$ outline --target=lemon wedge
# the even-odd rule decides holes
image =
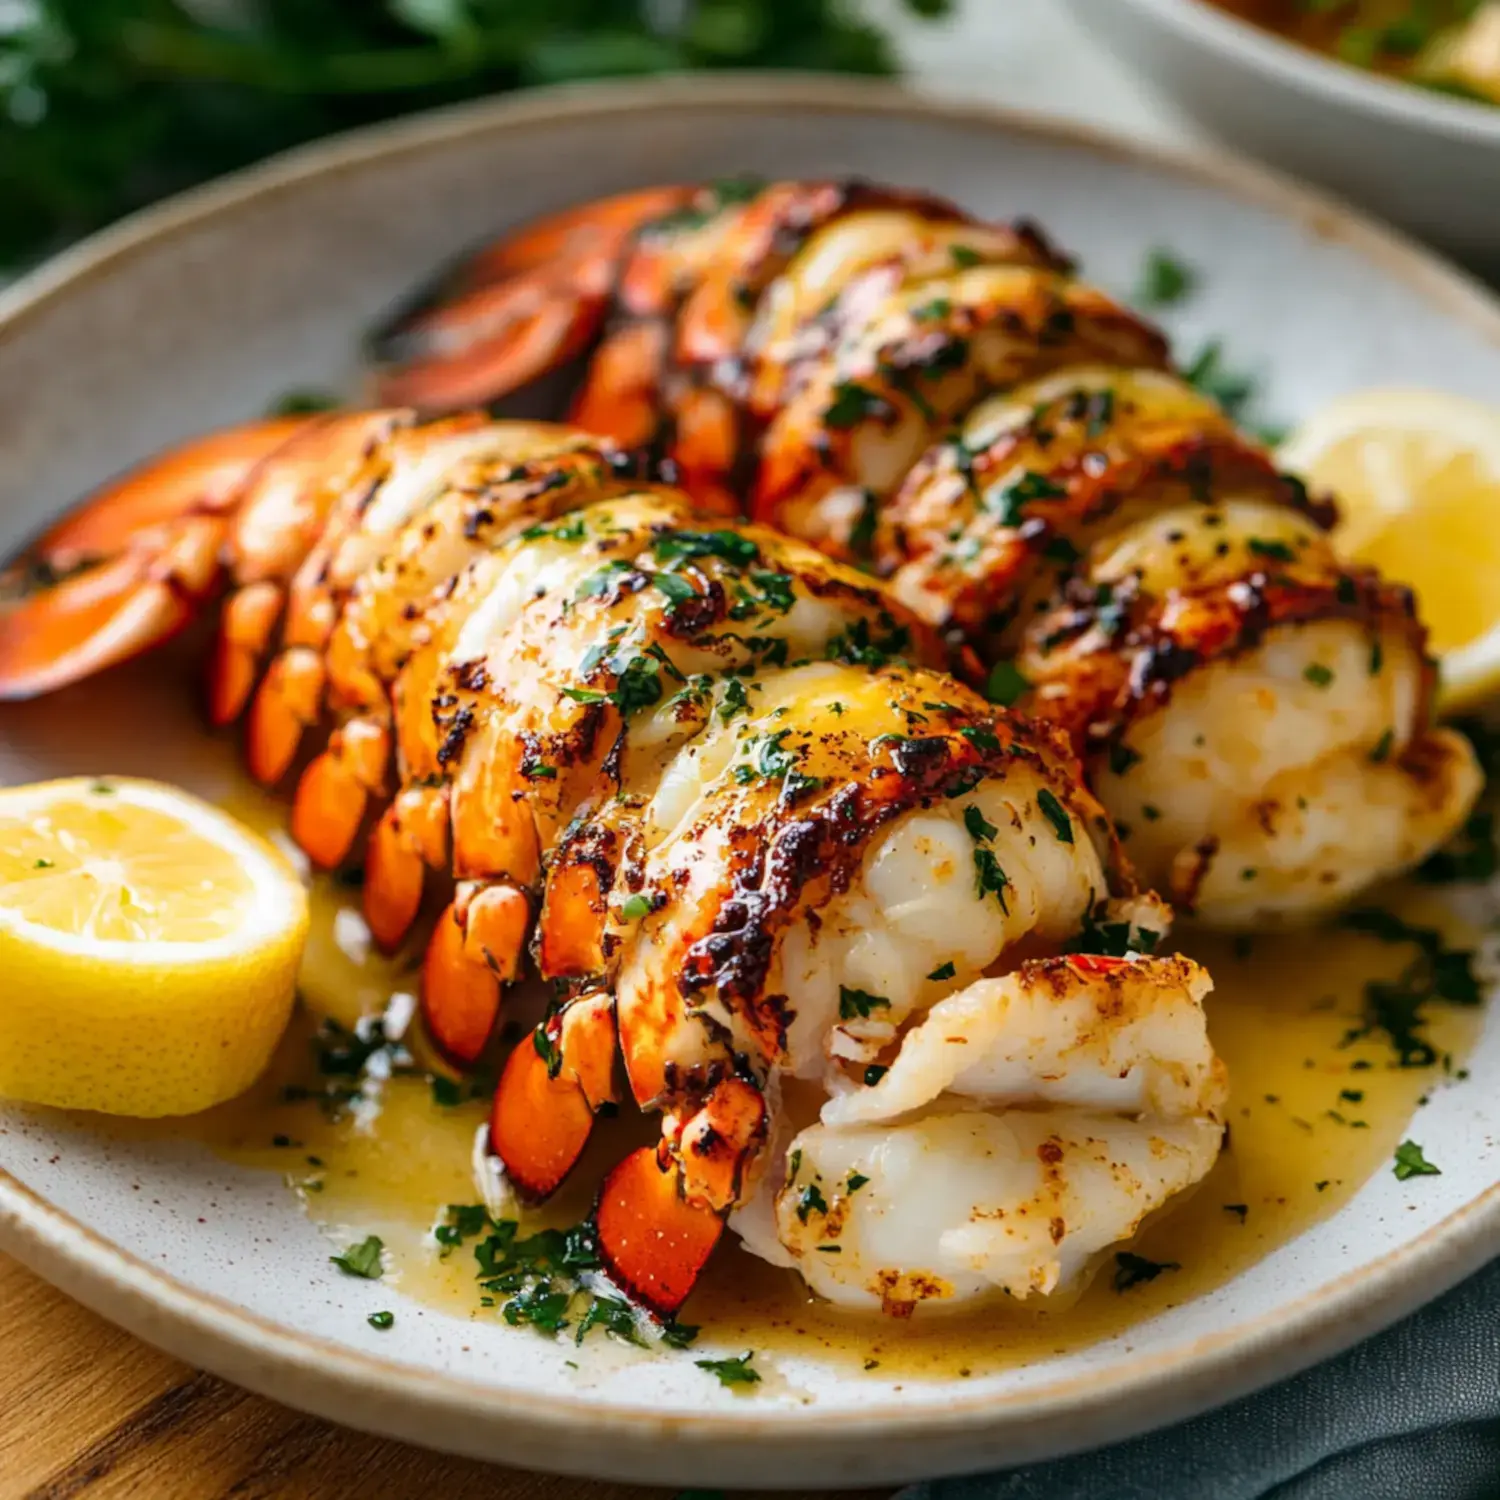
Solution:
[[[1441,668],[1440,711],[1448,712],[1469,707],[1500,688],[1500,410],[1470,399],[1418,390],[1379,390],[1340,398],[1316,414],[1280,449],[1279,462],[1317,489],[1334,493],[1342,516],[1335,536],[1345,554],[1378,567],[1386,576],[1413,586]]]
[[[242,1092],[262,1072],[289,1018],[309,918],[306,892],[292,869],[271,846],[213,807],[167,785],[114,777],[68,779],[0,790],[0,1095],[30,1102],[147,1117],[193,1113]]]

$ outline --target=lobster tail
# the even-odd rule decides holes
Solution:
[[[128,659],[166,640],[196,618],[223,578],[223,543],[233,514],[253,473],[274,453],[319,419],[288,418],[255,422],[191,442],[110,482],[36,541],[0,575],[0,699],[21,699],[52,691]]]

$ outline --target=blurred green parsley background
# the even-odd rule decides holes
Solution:
[[[311,138],[405,112],[534,84],[700,68],[801,68],[876,74],[894,72],[895,60],[882,32],[841,0],[0,0],[0,267],[14,267],[157,197]],[[945,14],[951,0],[902,0],[908,10],[928,18]]]

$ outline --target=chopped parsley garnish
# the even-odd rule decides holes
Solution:
[[[1096,920],[1095,913],[1091,911],[1086,915],[1080,933],[1067,945],[1066,953],[1115,957],[1123,957],[1132,952],[1152,954],[1162,934],[1152,929],[1137,926],[1127,920],[1109,921]]]
[[[1229,370],[1224,363],[1222,342],[1216,339],[1207,343],[1184,372],[1184,377],[1190,384],[1216,402],[1232,417],[1239,415],[1248,405],[1255,393],[1256,382],[1246,375]]]
[[[748,761],[735,767],[734,776],[736,781],[743,785],[758,779],[784,779],[795,770],[797,761],[796,753],[785,747],[784,742],[791,733],[791,729],[782,729],[774,733],[755,737],[747,743]]]
[[[1003,661],[996,663],[990,672],[986,682],[986,695],[990,701],[1009,707],[1018,701],[1030,688],[1030,682],[1013,662]]]
[[[688,580],[679,574],[667,572],[659,572],[651,575],[651,583],[666,596],[673,605],[696,599],[700,595]]]
[[[717,1360],[695,1360],[696,1366],[714,1375],[724,1387],[758,1384],[763,1377],[750,1366],[754,1356],[754,1351],[747,1351],[742,1356]]]
[[[445,1248],[442,1253],[445,1257],[451,1249],[485,1232],[490,1222],[487,1209],[481,1204],[460,1205],[451,1203],[446,1209],[444,1222],[433,1229],[433,1238]]]
[[[739,713],[748,711],[750,707],[747,690],[744,680],[736,675],[725,679],[723,694],[717,711],[721,722],[727,723]]]
[[[367,1319],[368,1324],[374,1329],[382,1331],[389,1330],[394,1324],[395,1318],[393,1313],[389,1311],[377,1311],[370,1314]]]
[[[749,576],[752,583],[761,590],[760,605],[779,613],[785,613],[791,610],[797,601],[791,575],[779,572],[752,570]]]
[[[560,1072],[562,1061],[561,1050],[548,1027],[547,1022],[543,1021],[534,1027],[531,1034],[533,1046],[537,1054],[547,1065],[549,1077],[556,1078]]]
[[[584,599],[601,597],[611,592],[622,576],[633,571],[633,565],[624,559],[612,559],[586,577],[579,585],[574,596],[575,602]]]
[[[1124,1251],[1115,1254],[1116,1267],[1113,1279],[1113,1285],[1116,1292],[1124,1292],[1138,1285],[1151,1282],[1165,1272],[1181,1270],[1180,1263],[1167,1261],[1156,1262],[1132,1252]]]
[[[342,398],[333,393],[313,388],[293,388],[282,393],[266,408],[265,416],[272,417],[310,415],[336,409],[342,404]]]
[[[826,1216],[828,1209],[827,1201],[816,1184],[810,1184],[803,1191],[798,1200],[796,1211],[799,1221],[805,1224],[812,1213]]]
[[[37,858],[34,862],[33,869],[48,869],[54,867],[54,861],[46,858]]]
[[[1358,908],[1342,914],[1340,925],[1392,944],[1410,944],[1417,950],[1414,957],[1396,980],[1371,980],[1365,984],[1365,1017],[1362,1025],[1349,1031],[1343,1039],[1346,1045],[1378,1031],[1384,1033],[1397,1053],[1401,1068],[1430,1067],[1440,1059],[1437,1051],[1422,1033],[1426,1025],[1425,1006],[1435,1000],[1466,1006],[1479,1005],[1483,995],[1473,969],[1473,952],[1448,948],[1438,930],[1415,926],[1380,908]]]
[[[596,1293],[584,1285],[583,1276],[601,1266],[591,1223],[578,1224],[566,1229],[545,1229],[523,1236],[516,1220],[492,1220],[481,1206],[449,1208],[449,1224],[433,1232],[445,1247],[484,1234],[473,1247],[480,1289],[510,1326],[530,1326],[552,1336],[572,1327],[576,1344],[596,1328],[632,1344],[646,1344],[641,1324],[629,1303],[618,1297]],[[662,1331],[662,1342],[681,1348],[697,1334],[695,1329],[670,1324]]]
[[[996,826],[988,822],[978,806],[971,804],[965,807],[963,816],[967,831],[976,842],[986,843],[993,839],[998,830]]]
[[[1026,470],[1020,477],[1004,487],[988,492],[985,497],[986,508],[996,514],[1000,524],[1013,528],[1019,526],[1024,518],[1024,507],[1032,501],[1065,497],[1067,490],[1036,471]]]
[[[1249,551],[1258,556],[1290,564],[1296,560],[1294,551],[1287,543],[1277,540],[1269,540],[1257,537],[1251,537],[1247,544]]]
[[[583,517],[579,512],[574,514],[557,523],[535,525],[521,532],[519,539],[523,541],[550,540],[558,542],[573,543],[582,541],[587,534],[587,527]]]
[[[1009,883],[1008,878],[992,851],[985,849],[976,849],[973,856],[976,875],[976,893],[981,899],[987,894],[995,894],[1003,912],[1008,913],[1005,890]]]
[[[1148,308],[1164,308],[1181,302],[1193,292],[1197,283],[1196,271],[1165,249],[1156,248],[1149,252],[1141,273],[1135,296],[1137,303]]]
[[[879,498],[873,491],[865,490],[860,514],[849,534],[849,547],[856,557],[867,560],[871,557],[878,525],[879,511]]]
[[[330,1257],[331,1261],[347,1274],[364,1279],[379,1279],[383,1273],[382,1258],[383,1242],[379,1236],[371,1235],[357,1245],[347,1248],[342,1254]]]
[[[997,752],[1001,749],[999,739],[991,729],[981,726],[971,726],[967,725],[958,727],[958,734],[981,752]]]
[[[952,301],[945,297],[935,297],[911,309],[911,316],[918,321],[926,321],[946,318],[952,310]]]
[[[642,1343],[636,1314],[630,1303],[622,1298],[595,1294],[587,1303],[577,1323],[575,1342],[581,1343],[590,1330],[597,1327],[627,1343]]]
[[[564,696],[586,705],[613,702],[625,717],[659,702],[663,693],[662,674],[685,685],[686,679],[659,645],[653,643],[640,653],[627,644],[606,664],[617,680],[613,691],[571,687],[562,689]],[[603,657],[590,661],[586,656],[583,665],[587,671]]]
[[[880,394],[852,381],[843,381],[834,386],[832,401],[824,413],[824,424],[839,431],[851,428],[867,418],[885,418],[894,412],[891,404]]]
[[[1334,680],[1334,672],[1325,665],[1318,663],[1312,663],[1305,667],[1303,674],[1304,679],[1311,684],[1320,688],[1327,688]]]
[[[732,530],[685,531],[666,532],[653,543],[653,554],[660,561],[711,556],[720,557],[737,566],[748,567],[759,559],[759,550],[754,541]]]
[[[1051,824],[1059,841],[1066,844],[1073,844],[1074,838],[1070,816],[1051,791],[1044,788],[1039,792],[1038,801],[1040,809]]]
[[[878,1009],[889,1009],[890,1001],[886,998],[858,988],[853,988],[841,985],[839,989],[839,1012],[842,1020],[869,1019],[872,1011]]]
[[[967,268],[977,265],[982,258],[979,251],[970,246],[959,244],[953,244],[949,249],[950,258],[955,266],[959,268]]]
[[[1109,769],[1116,775],[1123,775],[1143,759],[1140,754],[1122,743],[1115,743],[1110,746],[1108,754]]]
[[[1395,1151],[1393,1173],[1396,1178],[1403,1181],[1415,1176],[1428,1175],[1441,1175],[1441,1169],[1426,1159],[1422,1147],[1413,1141],[1407,1140],[1399,1144]]]
[[[947,961],[936,968],[926,976],[929,981],[941,982],[954,978],[956,974],[956,965],[951,961]]]
[[[638,921],[651,913],[654,906],[652,897],[644,893],[638,893],[629,897],[621,906],[621,918],[628,922]]]
[[[856,1192],[871,1180],[868,1176],[851,1169],[846,1180],[846,1187],[848,1192],[852,1193]]]
[[[847,629],[831,639],[827,647],[828,658],[833,661],[879,669],[906,650],[910,643],[909,631],[882,616],[881,620],[889,627],[883,637],[877,638],[867,620],[859,619],[850,624]]]
[[[1393,729],[1387,728],[1369,754],[1370,763],[1377,764],[1383,763],[1388,759],[1394,744],[1395,734]]]
[[[315,1053],[318,1069],[324,1075],[340,1077],[360,1077],[375,1064],[378,1071],[389,1073],[398,1064],[410,1061],[410,1056],[399,1043],[387,1040],[381,1016],[362,1018],[351,1032],[330,1018],[321,1023],[315,1043]]]

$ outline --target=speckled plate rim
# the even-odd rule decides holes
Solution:
[[[956,1397],[939,1411],[886,1402],[830,1418],[816,1407],[667,1416],[652,1408],[577,1406],[368,1356],[248,1313],[152,1267],[53,1205],[0,1168],[0,1247],[90,1308],[173,1354],[281,1401],[356,1427],[442,1449],[554,1471],[663,1482],[739,1469],[760,1484],[861,1484],[1015,1463],[1100,1444],[1177,1421],[1307,1367],[1388,1325],[1454,1285],[1500,1250],[1500,1184],[1492,1185],[1424,1234],[1281,1310],[1140,1358],[1123,1378],[1117,1369],[1043,1383],[1007,1396]],[[1118,141],[1083,128],[993,107],[923,99],[892,85],[812,76],[740,74],[560,88],[450,109],[320,142],[152,208],[68,250],[0,293],[0,343],[41,309],[189,228],[365,163],[479,136],[515,137],[537,126],[688,109],[873,113],[1018,133],[1171,173],[1269,210],[1379,265],[1434,306],[1500,348],[1500,303],[1476,283],[1419,247],[1324,196],[1233,158],[1194,157]],[[796,1460],[764,1474],[765,1442],[769,1431],[795,1448]]]

